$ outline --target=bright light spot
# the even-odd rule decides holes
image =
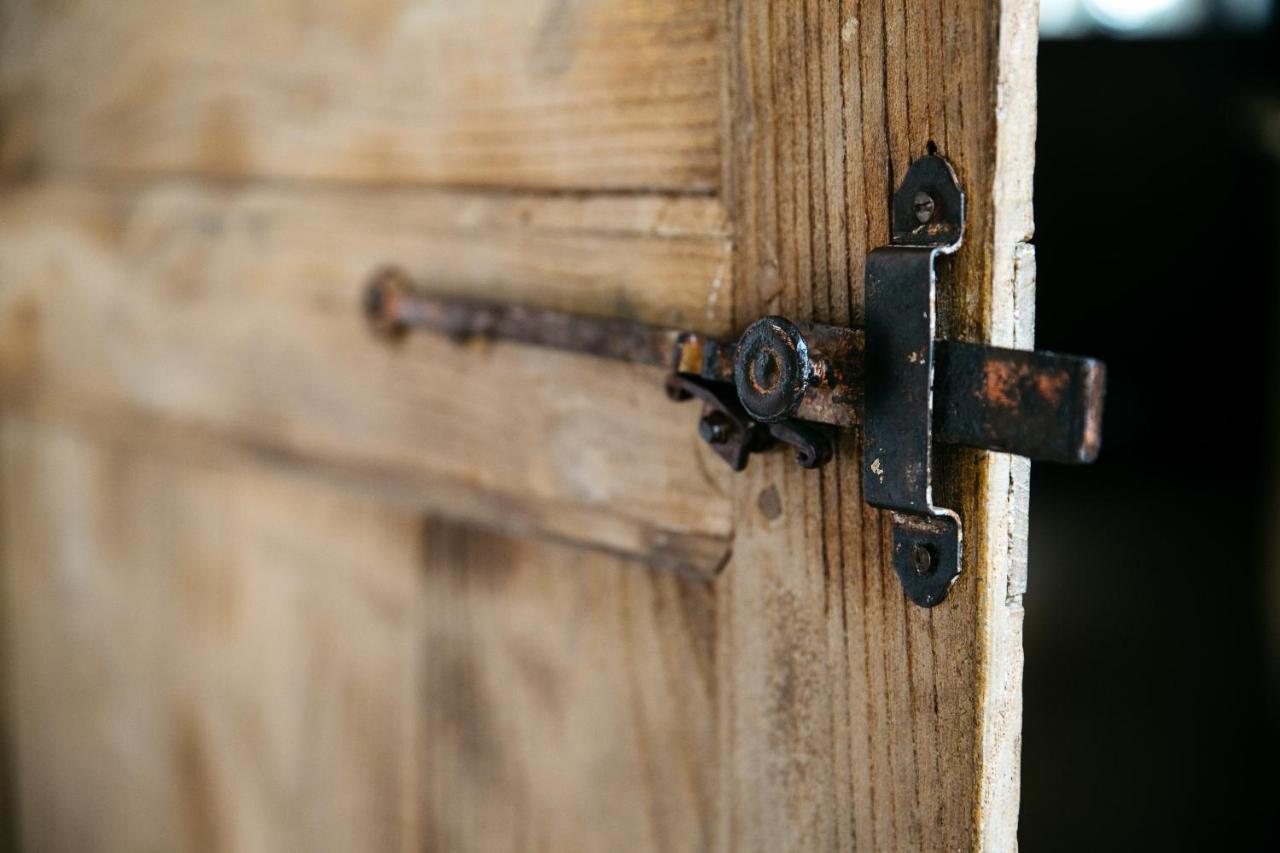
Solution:
[[[1277,0],[1041,0],[1040,33],[1044,39],[1067,39],[1106,35],[1124,38],[1168,38],[1191,37],[1212,32],[1255,32],[1264,28],[1271,19]]]
[[[1041,0],[1040,15],[1040,31],[1042,36],[1048,38],[1063,38],[1081,34],[1087,29],[1088,19],[1081,14],[1080,0]]]
[[[1094,16],[1106,26],[1126,30],[1137,30],[1155,23],[1161,17],[1176,11],[1187,4],[1186,0],[1084,0]]]

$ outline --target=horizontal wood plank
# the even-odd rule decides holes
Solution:
[[[480,343],[462,346],[424,334],[392,347],[367,333],[358,309],[362,280],[378,264],[394,259],[444,290],[725,332],[729,250],[714,201],[627,197],[578,202],[451,194],[275,190],[217,191],[181,184],[132,188],[35,187],[0,199],[0,377],[4,406],[151,442],[211,459],[248,455],[299,467],[409,507],[515,531],[536,531],[681,568],[711,573],[723,562],[731,526],[724,471],[696,439],[696,407],[670,404],[662,390],[662,371],[545,350]]]
[[[196,0],[91,0],[72,4],[19,0],[6,4],[0,35],[0,101],[4,106],[0,168],[11,171],[42,167],[113,173],[196,173],[226,178],[263,177],[463,186],[713,192],[718,182],[721,119],[721,6],[713,0],[425,0],[229,0],[213,3]]]

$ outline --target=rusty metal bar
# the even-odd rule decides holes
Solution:
[[[373,327],[387,336],[398,336],[412,329],[433,331],[459,341],[475,338],[494,339],[552,348],[621,361],[671,368],[682,332],[613,319],[599,318],[520,306],[432,296],[413,290],[411,281],[399,270],[388,268],[375,274],[365,292],[365,312]]]
[[[1101,446],[1101,423],[1105,385],[1105,366],[1095,359],[1042,351],[1028,352],[967,343],[940,341],[936,342],[935,410],[935,438],[941,442],[1012,453],[1038,460],[1075,464],[1095,461]]]

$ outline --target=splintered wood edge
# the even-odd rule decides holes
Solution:
[[[991,509],[983,549],[987,567],[977,598],[983,611],[978,622],[979,768],[975,847],[980,850],[1002,851],[1017,849],[1022,728],[1023,644],[1023,594],[1026,588],[1028,552],[1030,461],[1005,454],[987,454],[987,500]],[[1034,0],[1001,0],[999,21],[996,108],[996,166],[992,190],[995,201],[990,330],[992,344],[1022,349],[1034,347],[1035,266],[1032,199],[1037,115],[1036,62],[1038,43],[1038,2]]]

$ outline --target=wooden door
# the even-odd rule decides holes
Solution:
[[[861,501],[858,444],[848,436],[827,468],[802,472],[783,454],[764,455],[734,476],[696,438],[696,412],[665,400],[659,370],[504,344],[460,346],[423,335],[389,347],[366,333],[356,303],[367,274],[394,262],[435,290],[732,335],[765,312],[843,324],[861,322],[863,262],[886,239],[891,188],[931,141],[956,166],[971,200],[966,242],[947,272],[940,317],[948,337],[1029,346],[1033,303],[1030,199],[1034,117],[1035,0],[421,0],[69,0],[4,0],[0,10],[0,358],[6,833],[25,850],[1006,850],[1015,846],[1027,463],[970,450],[943,453],[938,488],[966,518],[967,570],[942,607],[909,605],[886,560],[887,518]]]

